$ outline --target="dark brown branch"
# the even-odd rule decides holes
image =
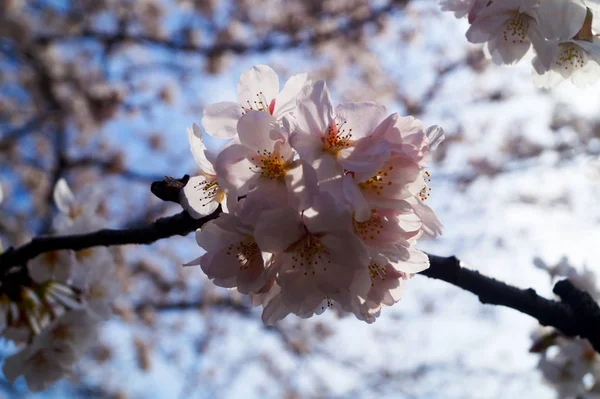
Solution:
[[[196,230],[209,221],[218,217],[220,209],[214,213],[201,219],[195,219],[184,211],[173,216],[160,218],[154,222],[141,227],[126,229],[104,229],[85,234],[58,236],[41,236],[34,238],[28,243],[16,249],[10,248],[0,256],[0,275],[5,275],[10,268],[24,264],[29,260],[45,252],[68,249],[77,250],[98,246],[110,246],[136,244],[141,245],[150,244],[162,239],[178,235],[184,236]]]
[[[529,315],[538,320],[541,325],[549,326],[559,329],[565,336],[587,338],[600,354],[600,308],[587,293],[574,287],[568,280],[561,281],[556,284],[554,292],[561,297],[562,302],[547,299],[538,295],[534,289],[521,289],[483,275],[476,271],[462,267],[459,260],[454,257],[444,257],[429,255],[430,261],[430,268],[420,273],[428,277],[442,280],[468,291],[478,296],[481,303],[504,306],[514,309]]]
[[[538,320],[540,324],[553,327],[561,331],[565,336],[587,338],[600,354],[600,309],[588,293],[577,289],[567,280],[557,283],[554,291],[563,301],[550,300],[540,296],[532,289],[520,289],[461,266],[461,262],[455,257],[442,257],[429,254],[430,268],[421,273],[428,277],[442,280],[475,294],[482,303],[509,307],[529,315]],[[44,252],[67,249],[78,250],[96,246],[107,246],[137,244],[150,244],[158,240],[178,235],[184,236],[202,227],[205,223],[218,217],[221,212],[220,208],[212,214],[200,219],[194,219],[185,211],[173,216],[161,218],[152,223],[139,227],[118,230],[106,229],[86,234],[63,236],[41,236],[16,249],[11,248],[0,256],[0,276],[5,276],[16,267],[25,265],[27,261]],[[187,181],[188,175],[181,179],[168,178],[163,181],[153,183],[151,190],[155,195],[166,200],[173,200]],[[195,304],[177,303],[163,306],[164,310],[189,308]]]

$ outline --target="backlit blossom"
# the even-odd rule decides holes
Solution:
[[[581,87],[596,83],[600,74],[600,2],[596,0],[507,0],[500,1],[478,0],[443,0],[439,3],[444,11],[453,11],[460,18],[468,13],[470,26],[466,34],[467,39],[473,43],[486,43],[486,52],[496,64],[512,64],[518,62],[533,48],[534,83],[540,87],[553,87],[565,80],[570,80],[577,86]]]
[[[323,193],[312,207],[301,213],[291,207],[264,211],[257,224],[254,234],[260,248],[274,255],[272,267],[281,290],[277,299],[286,310],[301,317],[307,317],[320,312],[327,301],[341,301],[348,296],[365,296],[368,290],[368,274],[367,269],[368,251],[351,229],[351,214],[345,207],[338,205],[330,195]]]
[[[252,293],[258,293],[265,284],[268,278],[267,269],[269,259],[268,255],[263,253],[257,244],[253,235],[253,227],[244,223],[237,214],[222,214],[219,218],[208,223],[202,229],[197,231],[197,242],[207,252],[199,258],[186,265],[200,265],[205,274],[218,286],[229,288],[237,287],[238,291],[245,294]]]
[[[281,91],[279,87],[279,79],[274,70],[265,65],[257,65],[243,72],[237,86],[238,95],[237,102],[222,102],[210,105],[205,108],[202,120],[202,125],[209,134],[221,138],[233,138],[237,133],[237,124],[242,115],[252,110],[261,111],[273,116],[278,121],[294,112],[296,105],[296,96],[305,85],[309,83],[308,75],[304,73],[296,75],[289,79]]]
[[[546,41],[539,29],[535,12],[540,0],[504,0],[493,2],[481,10],[473,21],[466,35],[468,40],[473,43],[487,43],[487,47],[493,61],[497,64],[511,64],[520,60],[529,50],[532,44],[538,53],[546,54]]]
[[[185,266],[198,265],[215,284],[249,295],[254,305],[263,307],[262,319],[267,324],[274,324],[290,314],[305,318],[321,313],[331,307],[352,313],[361,320],[373,322],[384,306],[390,306],[400,299],[404,282],[408,277],[430,267],[427,255],[415,248],[419,238],[426,234],[434,237],[442,233],[442,225],[431,208],[424,203],[430,195],[431,176],[425,169],[431,153],[444,139],[444,131],[435,125],[429,128],[410,116],[386,115],[386,108],[374,102],[347,103],[334,106],[325,81],[308,84],[304,78],[303,87],[294,94],[292,111],[282,119],[276,112],[279,96],[273,104],[262,98],[235,116],[235,126],[222,121],[205,128],[231,132],[221,136],[233,137],[215,156],[207,152],[197,126],[188,132],[194,156],[202,172],[202,182],[210,181],[218,190],[205,204],[212,201],[209,209],[216,209],[217,193],[228,197],[226,210],[196,232],[197,244],[207,252]],[[198,198],[196,182],[193,177],[183,191],[182,204],[189,210],[193,198]],[[258,82],[272,80],[267,69],[258,66],[242,77]],[[271,98],[277,91],[271,90],[265,98]]]
[[[69,374],[73,365],[87,350],[94,342],[97,325],[84,311],[73,311],[62,315],[35,337],[32,343],[21,351],[8,357],[5,361],[3,367],[3,373],[9,382],[14,382],[19,376],[23,375],[29,389],[35,392],[47,389],[53,383]]]
[[[219,185],[214,167],[214,163],[216,159],[216,154],[209,152],[204,144],[202,140],[202,133],[198,124],[193,124],[192,128],[187,130],[191,151],[200,170],[201,174],[190,178],[188,182],[180,193],[180,202],[183,208],[187,210],[193,217],[198,218],[214,212],[225,199],[225,193]]]

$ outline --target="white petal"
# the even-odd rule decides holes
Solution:
[[[408,249],[409,255],[408,259],[396,262],[391,263],[395,269],[409,274],[415,274],[420,272],[429,268],[430,265],[428,256],[424,253],[412,247]]]
[[[202,121],[201,122],[205,130],[211,135],[218,138],[227,139],[234,137],[237,133],[237,124],[242,115],[242,108],[238,103],[232,102],[219,102],[221,103],[212,104],[204,108]]]
[[[210,179],[205,176],[202,175],[191,177],[180,193],[180,205],[193,217],[197,219],[212,213],[218,208],[219,202],[222,197],[222,190],[217,186],[209,186],[210,184],[215,182],[214,179]]]
[[[245,108],[252,108],[256,109],[255,101],[260,101],[260,93],[270,103],[262,106],[267,108],[272,100],[276,98],[279,91],[279,80],[275,71],[267,65],[257,65],[243,72],[237,86],[239,104]]]
[[[545,0],[540,2],[539,6],[535,12],[539,27],[545,38],[549,40],[557,40],[564,41],[573,38],[581,28],[587,14],[587,9],[580,1],[576,0],[572,1],[560,0]]]
[[[207,149],[205,145],[202,140],[202,132],[199,126],[194,123],[191,129],[189,127],[187,130],[190,147],[192,153],[197,164],[202,172],[203,173],[214,175],[215,173],[212,163],[207,157],[208,153]]]
[[[280,294],[271,299],[266,306],[265,306],[261,317],[264,324],[269,325],[275,325],[279,321],[285,318],[290,312],[286,307],[283,302]]]
[[[306,133],[318,136],[323,136],[326,132],[331,123],[333,123],[333,107],[330,96],[329,91],[325,82],[321,80],[311,85],[305,87],[301,92],[298,97],[296,120],[298,127]]]
[[[371,216],[371,209],[367,201],[356,183],[351,175],[347,174],[344,178],[343,184],[344,190],[344,194],[346,199],[351,205],[353,209],[354,213],[354,219],[359,222],[363,222],[369,220]]]
[[[307,73],[302,73],[291,77],[286,83],[281,91],[277,96],[274,109],[273,116],[278,119],[287,113],[294,112],[296,109],[297,98],[301,90],[310,83],[310,80]]]
[[[440,127],[435,125],[428,128],[425,133],[428,141],[428,147],[429,151],[433,151],[437,148],[440,143],[444,141],[445,137],[444,130]]]
[[[343,123],[343,129],[350,133],[353,141],[367,136],[371,134],[384,118],[386,110],[385,106],[372,102],[359,102],[357,103],[346,103],[338,105],[335,109],[335,113],[340,123]]]
[[[75,199],[73,194],[68,185],[65,179],[61,178],[57,182],[54,188],[53,196],[55,204],[62,213],[68,214],[71,206],[75,203]]]
[[[281,208],[263,212],[260,217],[254,230],[254,236],[261,250],[277,254],[286,250],[295,242],[305,235],[305,232],[298,212],[291,208]]]
[[[222,150],[215,163],[215,169],[217,173],[219,184],[231,195],[241,196],[247,194],[250,189],[254,186],[260,174],[253,170],[254,165],[248,159],[257,153],[242,144],[234,144]]]
[[[304,161],[311,163],[315,161],[322,156],[323,152],[323,144],[319,137],[307,134],[298,133],[293,135],[290,139],[290,143]]]
[[[267,151],[272,152],[275,144],[275,142],[271,137],[271,131],[276,129],[276,120],[268,113],[260,111],[248,111],[239,121],[237,127],[240,143],[252,150],[253,153]]]

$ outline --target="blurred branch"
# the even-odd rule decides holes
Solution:
[[[521,289],[463,267],[460,260],[453,256],[447,258],[429,254],[430,268],[420,273],[428,277],[442,280],[475,294],[482,303],[505,306],[529,315],[538,320],[540,324],[557,328],[566,336],[587,338],[597,351],[600,352],[600,309],[589,294],[576,288],[567,280],[559,282],[555,285],[554,291],[563,301],[550,300],[540,296],[532,289]],[[29,243],[15,249],[10,248],[0,256],[0,275],[5,276],[16,267],[25,265],[27,261],[42,253],[57,250],[79,250],[96,246],[107,246],[137,244],[150,244],[158,240],[178,235],[184,236],[200,228],[209,221],[217,218],[221,212],[220,208],[212,214],[200,219],[194,219],[185,211],[173,216],[161,218],[142,227],[116,230],[105,229],[90,233],[64,236],[41,236],[32,239]],[[186,175],[183,179],[168,178],[152,184],[152,192],[164,200],[175,198],[187,181]],[[164,306],[166,310],[198,305],[181,302]]]
[[[156,312],[190,310],[199,310],[210,307],[227,308],[244,315],[249,315],[251,311],[252,307],[243,304],[243,303],[232,298],[224,297],[218,297],[214,298],[207,298],[197,301],[184,301],[161,303],[141,303],[135,306],[135,310],[138,312],[142,312],[147,309]]]
[[[226,53],[243,54],[262,52],[278,49],[290,49],[306,45],[313,45],[330,40],[338,36],[342,36],[361,28],[365,25],[374,22],[379,18],[397,9],[401,9],[408,4],[410,0],[390,0],[386,5],[376,9],[367,15],[363,17],[340,22],[326,32],[311,32],[303,38],[290,38],[286,40],[277,40],[268,38],[256,44],[251,44],[240,42],[233,42],[202,46],[182,41],[177,41],[141,35],[130,35],[125,32],[107,33],[88,30],[84,30],[75,34],[61,34],[41,36],[35,39],[36,43],[42,45],[50,44],[57,41],[64,41],[86,39],[95,40],[104,44],[107,48],[111,48],[118,44],[133,43],[145,45],[151,45],[177,51],[191,52],[204,55],[208,57],[221,55]]]
[[[43,123],[48,117],[48,115],[43,115],[34,118],[20,126],[12,130],[2,133],[1,132],[0,147],[0,151],[4,151],[8,150],[13,143],[17,140],[29,134],[36,132],[36,129],[43,124]]]

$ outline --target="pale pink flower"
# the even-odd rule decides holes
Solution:
[[[108,319],[112,314],[112,305],[120,291],[119,282],[116,273],[116,266],[114,258],[108,249],[103,247],[96,247],[76,252],[78,263],[73,277],[72,286],[80,290],[84,307],[94,316],[100,319]]]
[[[491,2],[477,14],[466,34],[467,39],[473,43],[486,43],[493,62],[497,64],[512,64],[520,60],[528,52],[532,45],[538,54],[543,57],[547,52],[547,46],[546,41],[538,25],[536,17],[536,10],[540,0],[504,0]]]
[[[31,344],[19,352],[7,358],[3,366],[3,372],[6,378],[12,383],[22,374],[30,391],[36,392],[47,389],[53,383],[69,374],[73,365],[94,342],[97,329],[97,324],[84,310],[78,310],[65,313],[56,319],[36,336]]]
[[[227,288],[237,288],[239,292],[246,294],[259,292],[264,286],[268,279],[267,266],[270,259],[269,255],[262,252],[255,240],[252,226],[245,224],[238,215],[223,213],[216,219],[208,223],[196,232],[196,238],[198,245],[204,249],[206,253],[194,261],[190,262],[185,266],[200,265],[203,271],[216,285]]]
[[[195,219],[212,213],[218,208],[219,204],[224,203],[226,196],[224,191],[219,184],[214,167],[216,159],[216,155],[208,151],[202,139],[202,132],[199,126],[194,123],[191,129],[189,127],[187,130],[191,151],[200,170],[201,174],[197,176],[191,177],[180,193],[180,203],[184,209],[188,211]]]
[[[101,201],[101,196],[99,190],[93,186],[88,186],[76,197],[72,192],[66,181],[61,178],[55,185],[53,193],[54,201],[60,212],[54,221],[54,229],[61,234],[81,234],[100,229],[105,226],[105,221],[96,214]]]
[[[330,195],[323,193],[316,199],[314,206],[301,213],[291,207],[269,210],[262,213],[254,231],[254,236],[260,248],[274,255],[272,266],[282,292],[269,302],[269,314],[280,315],[293,313],[301,317],[308,317],[323,310],[323,304],[367,294],[368,288],[367,262],[369,258],[367,249],[352,231],[352,221],[350,213],[343,205],[336,203]],[[278,317],[266,317],[270,323],[275,322]],[[278,309],[273,309],[274,304],[278,304]]]
[[[309,204],[315,190],[308,191],[306,186],[316,187],[316,177],[308,164],[294,159],[294,152],[289,143],[288,134],[278,125],[273,117],[267,113],[255,111],[249,111],[238,122],[239,141],[229,145],[221,151],[217,158],[215,166],[217,173],[219,184],[225,188],[229,195],[240,197],[255,189],[259,190],[269,201],[284,205],[291,202],[295,206],[299,202],[303,204]]]
[[[432,126],[427,129],[421,121],[411,116],[400,117],[396,112],[385,119],[380,125],[378,129],[382,130],[382,134],[389,146],[392,153],[403,154],[411,158],[421,166],[423,166],[429,152],[434,151],[437,147],[445,138],[443,129],[437,126]]]
[[[399,271],[390,264],[378,263],[372,260],[368,265],[371,286],[366,298],[359,298],[354,304],[354,313],[360,320],[364,320],[368,323],[373,323],[379,315],[383,306],[391,306],[400,300],[403,294],[404,288],[404,282],[409,276],[406,272]]]
[[[540,28],[550,44],[550,49],[547,53],[547,57],[543,57],[540,53],[533,61],[534,68],[537,73],[534,77],[534,83],[540,87],[551,87],[555,86],[564,80],[569,79],[577,86],[583,87],[595,83],[600,75],[600,39],[591,32],[593,24],[593,15],[581,0],[546,0],[540,3],[537,12]]]
[[[76,261],[74,252],[69,250],[63,250],[61,251],[52,251],[46,252],[36,257],[28,262],[27,265],[30,277],[37,283],[43,283],[50,280],[65,283],[71,278]]]
[[[407,273],[414,274],[426,269],[429,265],[429,261],[426,255],[412,247],[423,233],[421,221],[413,214],[404,215],[400,212],[386,209],[373,209],[368,220],[361,222],[354,220],[353,225],[355,233],[367,247],[372,258],[379,263],[391,263],[399,270]]]
[[[381,166],[382,160],[389,156],[389,149],[385,140],[380,139],[383,132],[378,126],[384,118],[385,107],[372,102],[340,104],[334,110],[326,83],[321,80],[312,85],[305,87],[298,97],[298,105],[291,143],[302,159],[310,163],[316,171],[321,188],[336,195],[341,191],[342,177],[345,170],[367,176],[373,175]]]
[[[353,217],[360,222],[368,220],[371,215],[371,210],[375,208],[394,209],[401,209],[406,207],[405,200],[419,194],[424,186],[424,178],[419,165],[410,158],[403,155],[395,155],[386,160],[378,171],[366,179],[360,179],[356,174],[348,173],[343,178],[343,190],[345,198],[351,205],[355,213]]]
[[[243,72],[238,83],[238,102],[221,102],[207,106],[204,110],[202,124],[206,131],[213,136],[220,138],[233,138],[237,133],[237,124],[242,115],[251,110],[263,111],[273,116],[275,120],[280,121],[294,112],[296,107],[296,97],[303,87],[310,82],[307,73],[295,75],[287,81],[280,93],[279,88],[279,79],[274,70],[265,65],[257,65]]]

